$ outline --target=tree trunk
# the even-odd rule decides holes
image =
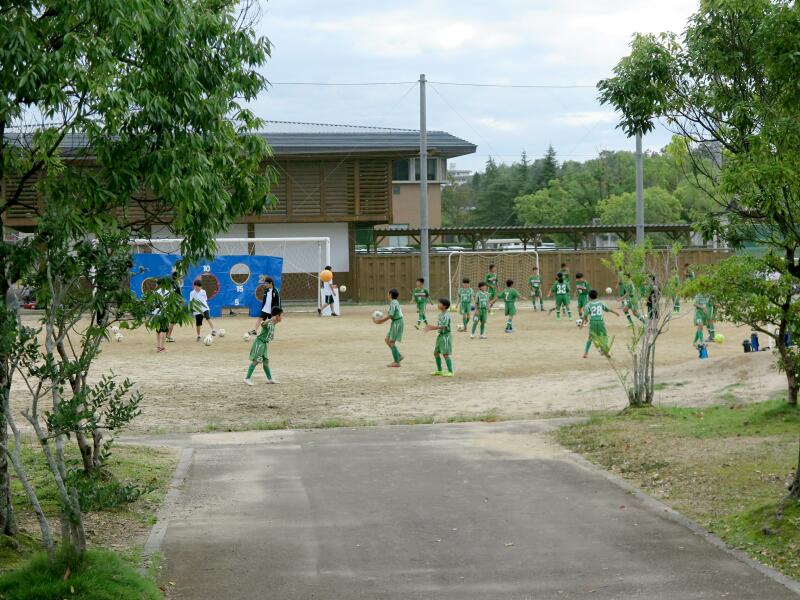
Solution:
[[[10,471],[7,457],[5,452],[0,452],[0,535],[15,535],[17,531],[13,510],[10,486]],[[5,418],[6,410],[10,401],[10,391],[12,375],[8,356],[2,355],[0,359],[0,443],[4,448],[8,448],[8,424]],[[5,276],[0,272],[0,298],[3,310],[8,310],[7,296],[10,286]]]
[[[793,354],[791,349],[786,346],[786,334],[788,327],[787,321],[783,319],[779,327],[778,333],[775,340],[780,359],[781,366],[786,375],[787,380],[788,394],[787,400],[790,405],[797,406],[798,398],[798,388],[800,385],[797,375],[796,358]]]
[[[800,443],[799,445],[797,466],[795,472],[792,484],[790,485],[788,497],[795,500],[800,500]]]

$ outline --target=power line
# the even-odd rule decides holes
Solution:
[[[454,82],[443,82],[430,80],[430,82],[438,85],[485,88],[507,88],[530,89],[575,89],[590,88],[595,89],[596,85],[580,84],[502,84],[480,83]]]
[[[415,84],[419,82],[413,81],[383,82],[298,82],[268,82],[270,86],[282,85],[285,86],[390,86]]]

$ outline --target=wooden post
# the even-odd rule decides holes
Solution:
[[[357,218],[361,215],[360,190],[360,163],[358,159],[355,159],[353,163],[354,173],[354,213]]]

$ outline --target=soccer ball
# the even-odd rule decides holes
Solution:
[[[111,329],[112,333],[116,334],[120,332],[120,330],[118,326],[116,325],[112,325]]]
[[[340,292],[344,293],[348,290],[347,289],[346,285],[342,285],[338,288]]]
[[[612,294],[613,291],[611,287],[607,287],[605,291],[608,295]]]
[[[203,341],[204,345],[209,346],[213,345],[214,340],[213,336],[209,333],[204,339]]]
[[[218,336],[220,337],[224,337],[226,334],[226,330],[224,329],[219,329],[217,332]]]
[[[115,336],[115,340],[118,342],[120,342],[124,339],[122,334],[118,332],[116,332]]]
[[[382,319],[384,315],[382,311],[377,310],[372,313],[372,320],[376,322],[381,319]]]
[[[720,344],[724,343],[725,339],[724,335],[720,333],[717,333],[714,338],[715,343]]]
[[[576,321],[576,324],[579,328],[583,326],[583,320],[582,318],[578,318]]]
[[[249,341],[250,337],[250,334],[247,332],[243,334],[242,339],[245,341]]]

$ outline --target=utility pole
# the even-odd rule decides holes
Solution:
[[[645,235],[644,228],[644,209],[643,186],[643,164],[642,141],[642,135],[641,131],[637,131],[636,136],[636,232],[636,243],[640,244],[644,242]]]
[[[429,218],[427,158],[427,136],[426,113],[426,79],[425,74],[421,74],[419,79],[420,93],[420,170],[419,174],[420,180],[420,250],[421,276],[425,281],[427,287],[431,287],[429,267],[430,262],[429,249]]]

